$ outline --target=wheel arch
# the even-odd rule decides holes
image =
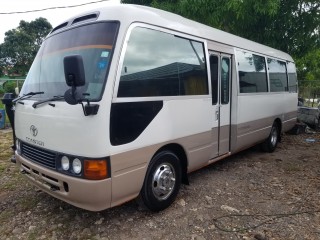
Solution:
[[[182,173],[181,171],[182,177],[182,183],[189,185],[188,177],[187,173],[188,165],[188,160],[185,149],[179,144],[175,143],[171,143],[161,147],[154,155],[153,157],[157,155],[159,153],[163,151],[170,151],[177,155],[180,161],[181,167]]]

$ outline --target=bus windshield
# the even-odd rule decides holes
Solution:
[[[81,26],[53,35],[44,41],[29,71],[20,95],[26,94],[30,92],[44,92],[44,93],[33,97],[42,99],[57,96],[63,96],[68,87],[65,81],[64,68],[63,61],[64,57],[72,55],[81,55],[83,59],[86,81],[86,85],[77,88],[79,92],[85,93],[83,97],[91,101],[100,101],[106,81],[109,67],[119,25],[119,22],[100,22]]]

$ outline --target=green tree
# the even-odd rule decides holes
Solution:
[[[130,4],[135,4],[140,5],[151,6],[151,5],[153,1],[154,0],[128,0],[122,1],[124,0],[120,1],[123,3]]]
[[[319,0],[310,0],[308,1],[300,0],[202,0],[122,0],[123,3],[129,3],[146,5],[176,13],[183,16],[205,24],[269,46],[283,51],[289,53],[296,60],[299,80],[304,80],[311,81],[312,76],[317,76],[317,68],[312,66],[319,65],[320,61],[316,56],[317,49],[320,49],[320,4]],[[315,62],[312,65],[311,60]]]
[[[1,69],[4,69],[10,74],[26,75],[41,44],[46,35],[51,31],[52,27],[50,23],[44,18],[39,18],[35,20],[30,22],[23,21],[25,20],[20,21],[19,26],[15,29],[10,30],[5,33],[5,37],[4,42],[0,46],[0,65]]]
[[[252,23],[257,22],[257,19],[263,16],[274,15],[277,11],[279,7],[279,0],[246,0],[242,1],[236,0],[193,0],[168,0],[164,1],[156,0],[122,0],[122,3],[127,3],[145,5],[173,12],[202,23],[208,25],[236,34],[241,34],[248,31],[247,26]],[[246,31],[239,29],[239,27],[246,28]]]
[[[156,0],[122,0],[123,3],[130,3],[146,5],[173,12],[202,23],[249,39],[287,52],[296,57],[301,57],[307,53],[311,48],[315,49],[320,47],[320,37],[319,33],[320,19],[320,5],[319,0],[304,1],[302,0],[204,0],[168,0],[164,1]]]
[[[265,41],[271,46],[282,50],[291,54],[296,58],[300,58],[314,50],[320,48],[320,35],[319,31],[320,21],[320,2],[317,0],[308,1],[296,0],[281,0],[279,10],[272,20],[269,25],[268,36]]]
[[[311,51],[307,54],[301,58],[296,61],[298,72],[298,79],[300,79],[299,89],[300,91],[300,95],[304,96],[308,98],[312,97],[315,98],[319,98],[320,96],[320,49],[318,49],[314,51]]]

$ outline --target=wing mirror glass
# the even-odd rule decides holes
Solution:
[[[82,56],[78,55],[73,55],[69,56],[66,56],[63,61],[64,65],[64,69],[66,84],[72,88],[70,89],[69,89],[65,92],[64,96],[65,100],[68,104],[74,105],[80,102],[82,98],[82,96],[78,96],[77,91],[77,87],[86,85],[85,84],[85,74],[83,61]]]

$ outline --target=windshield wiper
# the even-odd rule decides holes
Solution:
[[[14,99],[12,102],[15,103],[20,100],[22,100],[30,97],[36,95],[45,93],[43,92],[30,92],[28,93],[23,95],[19,97]]]
[[[61,100],[63,99],[64,101],[64,96],[54,96],[54,97],[47,99],[35,102],[36,103],[33,103],[32,107],[35,108],[39,105],[45,103],[53,101]]]

